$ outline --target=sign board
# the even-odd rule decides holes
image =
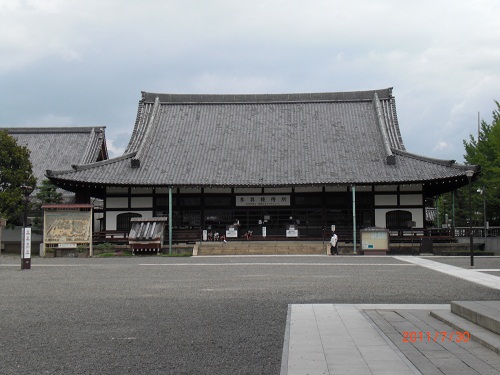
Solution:
[[[91,228],[92,220],[92,211],[68,210],[69,211],[57,210],[51,211],[45,210],[45,230],[44,241],[46,244],[55,243],[62,243],[66,244],[71,243],[88,243],[92,241],[92,232]]]
[[[233,225],[228,225],[226,231],[226,238],[237,238],[238,236],[238,234],[237,227]]]
[[[76,248],[77,246],[77,244],[75,243],[68,243],[64,244],[60,243],[58,244],[58,248]]]
[[[202,237],[203,241],[207,241],[208,237],[208,235],[207,230],[203,230],[202,235]]]
[[[299,233],[298,232],[298,228],[295,227],[295,225],[289,225],[287,228],[286,233],[286,237],[298,237]]]
[[[22,239],[21,246],[22,258],[25,259],[31,258],[31,228],[23,228],[22,231]]]
[[[265,237],[267,236],[267,231],[266,227],[262,227],[262,236]]]
[[[89,247],[91,257],[93,255],[92,240],[92,236],[93,206],[89,204],[47,204],[42,206],[44,210],[44,243],[46,247],[56,247],[60,249],[69,248],[75,248],[79,245],[85,245]]]
[[[243,196],[236,196],[236,207],[261,206],[290,206],[290,195],[245,195]]]
[[[361,230],[361,242],[363,250],[389,250],[389,234],[387,230],[382,228],[369,228],[371,229]]]

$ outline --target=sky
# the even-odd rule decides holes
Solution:
[[[495,101],[500,101],[500,0],[488,0],[266,0],[0,0],[0,127],[83,126],[105,126],[110,156],[120,156],[125,149],[133,129],[141,91],[186,94],[240,94],[326,92],[367,90],[393,87],[400,129],[407,151],[424,156],[463,162],[464,148],[463,141],[477,135],[478,118],[491,124]]]

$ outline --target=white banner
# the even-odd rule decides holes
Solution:
[[[236,228],[232,226],[230,226],[226,231],[226,237],[229,238],[236,238],[238,237],[238,233]]]
[[[31,258],[31,228],[23,228],[22,231],[22,258],[24,259]]]

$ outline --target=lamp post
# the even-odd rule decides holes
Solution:
[[[27,220],[28,210],[29,196],[33,190],[33,187],[25,185],[20,186],[24,196],[24,208],[23,225],[21,243],[21,269],[31,269],[31,228],[27,228]]]
[[[469,189],[469,225],[470,247],[470,267],[474,267],[473,243],[472,222],[472,203],[471,186],[472,178],[474,174],[474,170],[468,170],[465,172],[468,179]]]
[[[481,194],[483,199],[483,212],[484,230],[484,236],[486,239],[487,235],[488,225],[486,215],[486,199],[485,194],[486,194],[484,185],[483,187],[478,189],[477,192]]]

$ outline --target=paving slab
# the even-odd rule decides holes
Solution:
[[[430,310],[451,314],[449,305],[378,305],[310,304],[289,305],[287,321],[287,334],[285,338],[282,361],[281,374],[454,374],[485,374],[500,375],[500,356],[493,351],[474,341],[460,339],[454,328],[431,316]]]
[[[500,290],[500,277],[486,273],[480,272],[474,269],[467,269],[443,263],[442,263],[419,257],[405,256],[394,256],[395,259],[418,265],[443,273],[472,282],[495,289]]]

